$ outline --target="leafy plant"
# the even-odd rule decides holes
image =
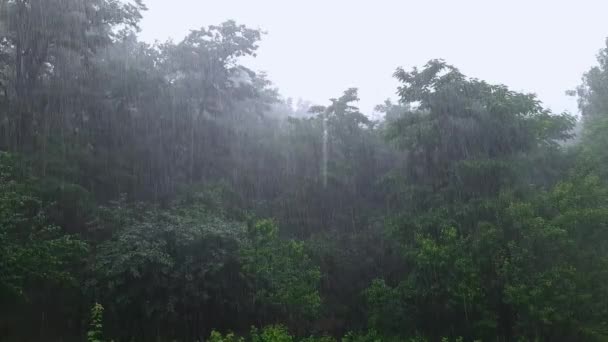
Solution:
[[[103,315],[104,309],[102,305],[96,302],[91,309],[91,315],[90,320],[89,329],[87,333],[87,342],[103,342]]]
[[[314,317],[317,313],[321,304],[321,299],[318,292],[318,286],[321,274],[317,266],[313,264],[305,249],[304,243],[291,240],[286,241],[279,238],[277,225],[271,220],[261,220],[248,228],[248,240],[241,253],[243,262],[243,268],[252,279],[256,303],[270,310],[276,310],[288,315],[289,323],[294,323],[302,319]]]
[[[234,333],[227,333],[226,335],[222,335],[222,334],[214,330],[213,332],[212,330],[209,340],[209,342],[245,342],[244,338],[235,336]]]

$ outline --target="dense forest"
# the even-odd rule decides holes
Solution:
[[[535,96],[464,75],[441,58],[414,69],[396,68],[398,102],[388,100],[376,108],[383,118],[376,120],[357,109],[358,89],[348,89],[318,106],[283,98],[264,73],[248,69],[241,60],[255,56],[264,33],[230,21],[193,30],[180,41],[149,44],[138,39],[138,24],[146,9],[142,1],[98,0],[1,0],[0,5],[0,341],[146,341],[284,342],[471,341],[608,341],[608,46],[599,52],[596,65],[583,75],[580,86],[568,94],[578,98],[581,116],[550,112]]]

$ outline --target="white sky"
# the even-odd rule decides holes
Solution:
[[[558,112],[566,110],[576,113],[576,101],[563,93],[579,84],[583,72],[595,63],[595,57],[608,35],[608,0],[500,0],[297,0],[144,0],[149,9],[144,15],[141,37],[148,41],[172,39],[179,40],[190,30],[234,19],[237,23],[266,30],[257,59],[244,63],[254,69],[266,71],[284,97],[303,98],[324,105],[329,98],[339,96],[348,87],[359,87],[361,101],[359,105],[364,112],[371,113],[373,107],[395,94],[397,83],[392,77],[395,68],[421,66],[431,58],[442,58],[459,68],[466,75],[509,86],[514,90],[536,93],[547,106]]]

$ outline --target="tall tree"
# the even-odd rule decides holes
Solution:
[[[4,56],[11,74],[10,81],[5,87],[12,99],[9,113],[15,116],[10,122],[15,122],[17,126],[8,128],[8,141],[13,148],[17,147],[32,146],[33,133],[42,131],[44,119],[40,111],[45,110],[51,99],[46,98],[41,84],[59,76],[62,72],[70,72],[72,79],[63,79],[64,82],[78,82],[77,72],[83,73],[90,63],[90,59],[98,49],[110,43],[126,30],[137,29],[137,24],[141,16],[140,12],[145,8],[140,0],[136,0],[132,3],[124,3],[118,0],[3,0],[0,9],[0,17],[3,23],[0,39]],[[77,70],[76,65],[82,66]]]

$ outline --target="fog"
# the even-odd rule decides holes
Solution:
[[[535,92],[548,107],[558,112],[566,110],[577,113],[576,101],[563,93],[580,83],[581,74],[594,63],[598,42],[603,41],[606,29],[605,15],[608,11],[608,2],[595,0],[571,1],[534,0],[492,1],[475,0],[455,1],[338,0],[334,1],[229,0],[214,2],[195,0],[149,0],[145,2],[149,9],[142,22],[142,37],[149,41],[182,38],[189,30],[231,18],[252,27],[258,27],[269,33],[264,38],[257,58],[247,63],[256,69],[266,71],[285,97],[301,97],[320,103],[349,87],[359,87],[362,111],[368,113],[394,91],[396,83],[391,76],[397,66],[410,67],[423,64],[431,58],[442,58],[459,67],[465,74],[495,83],[503,83],[519,91]]]
[[[607,4],[598,2],[520,1],[368,1],[0,0],[0,342],[482,342],[608,342],[608,45]]]

